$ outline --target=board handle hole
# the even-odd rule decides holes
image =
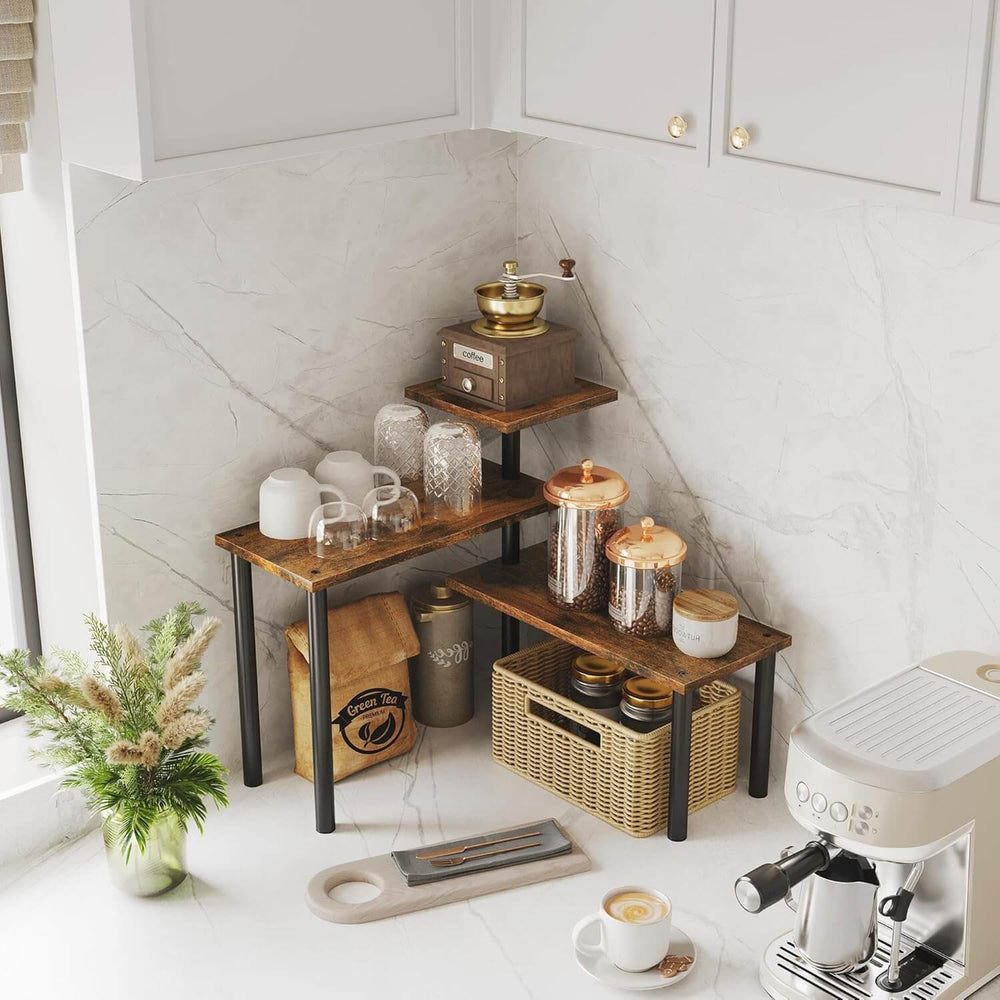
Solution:
[[[355,905],[369,902],[377,898],[382,892],[382,887],[353,877],[350,881],[340,882],[329,889],[327,894],[330,899],[338,903],[350,905]]]

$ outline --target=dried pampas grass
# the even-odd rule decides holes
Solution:
[[[163,745],[160,736],[151,731],[144,731],[139,740],[138,746],[142,754],[142,765],[151,769],[157,765]]]
[[[182,678],[166,695],[156,711],[155,716],[157,724],[162,729],[174,721],[180,718],[202,691],[206,683],[207,678],[203,673],[199,672]]]
[[[50,673],[40,675],[36,683],[39,690],[57,697],[76,707],[83,708],[91,708],[90,703],[79,688],[60,677]]]
[[[80,688],[84,697],[90,706],[101,713],[111,725],[116,725],[122,719],[124,712],[122,704],[117,694],[108,686],[92,676],[86,676],[81,683]]]
[[[113,627],[113,633],[121,647],[123,664],[128,669],[138,674],[145,674],[149,672],[148,662],[141,645],[136,636],[125,625],[119,624]]]
[[[141,765],[143,761],[143,751],[141,747],[134,743],[124,740],[119,740],[111,744],[106,751],[106,758],[109,764],[117,766],[128,765]]]
[[[106,752],[106,758],[109,763],[116,766],[129,765],[141,766],[151,769],[155,768],[159,760],[159,756],[163,746],[161,739],[154,731],[144,731],[141,736],[138,743],[125,740],[116,741],[109,746]]]
[[[206,712],[186,712],[163,728],[162,733],[163,745],[169,749],[177,749],[187,741],[199,737],[205,733],[212,721]]]
[[[185,642],[177,648],[164,668],[163,687],[165,691],[170,691],[197,668],[206,649],[221,625],[221,621],[216,618],[206,618]]]

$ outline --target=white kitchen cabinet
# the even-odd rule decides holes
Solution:
[[[735,171],[777,170],[837,179],[843,188],[880,189],[885,197],[952,211],[972,0],[840,0],[836,4],[797,0],[718,0],[711,165]]]
[[[510,18],[516,43],[512,48],[511,127],[518,131],[604,146],[675,155],[690,162],[707,163],[708,150],[714,11],[714,0],[552,0],[514,0]]]
[[[53,39],[63,156],[66,160],[137,180],[465,128],[471,126],[471,0],[421,0],[418,4],[390,0],[70,0],[53,0]]]
[[[1000,223],[1000,16],[995,0],[976,0],[973,22],[956,202],[956,214]]]

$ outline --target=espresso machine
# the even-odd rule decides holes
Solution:
[[[760,982],[774,1000],[890,1000],[957,1000],[968,996],[1000,972],[1000,663],[981,653],[962,651],[937,655],[819,713],[792,729],[784,789],[790,813],[814,837],[800,850],[785,849],[778,861],[762,865],[736,880],[736,899],[752,913],[784,900],[796,911],[794,929],[771,942],[760,962]]]

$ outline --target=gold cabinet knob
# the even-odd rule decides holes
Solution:
[[[668,120],[667,127],[668,134],[674,138],[680,138],[685,134],[688,128],[688,123],[682,116],[674,115]]]
[[[750,144],[750,135],[747,129],[742,126],[736,126],[729,132],[729,140],[731,147],[735,150],[743,150]]]

